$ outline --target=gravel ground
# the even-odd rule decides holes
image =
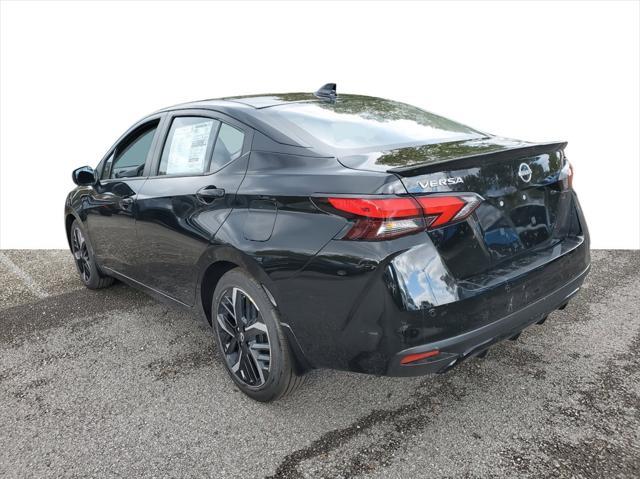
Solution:
[[[253,402],[237,391],[219,362],[210,331],[181,310],[161,304],[122,284],[97,292],[82,289],[67,251],[2,251],[0,255],[0,477],[8,477],[308,477],[586,477],[640,477],[640,251],[593,251],[593,269],[582,291],[566,310],[553,313],[545,324],[527,329],[517,342],[506,342],[492,348],[487,358],[470,360],[445,375],[410,379],[384,378],[330,371],[313,371],[300,391],[286,400],[267,405]]]

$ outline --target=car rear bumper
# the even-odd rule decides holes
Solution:
[[[528,326],[545,320],[550,313],[565,306],[570,299],[577,294],[591,266],[587,266],[580,274],[560,288],[529,304],[523,308],[495,321],[473,330],[452,337],[405,349],[397,353],[389,363],[386,375],[393,376],[412,376],[444,372],[458,364],[464,359],[484,353],[488,348],[496,343],[506,339],[513,338]],[[439,354],[426,359],[408,364],[401,364],[401,360],[409,355],[427,352],[439,350]]]
[[[292,338],[309,367],[338,369],[378,375],[409,376],[443,372],[468,357],[480,354],[494,343],[514,336],[528,326],[540,321],[550,313],[566,304],[578,291],[589,271],[590,259],[588,239],[584,238],[568,238],[560,244],[517,261],[512,269],[504,266],[497,275],[482,275],[465,282],[455,282],[452,291],[441,290],[430,297],[428,293],[436,290],[427,286],[424,273],[414,281],[408,273],[391,274],[391,264],[352,276],[325,278],[324,272],[301,278],[288,290],[296,293],[285,306],[297,301],[296,314],[283,314],[286,319],[301,319],[300,323],[288,320],[285,325],[292,330]],[[438,350],[439,355],[408,365],[400,362],[406,355]],[[395,257],[410,267],[430,272],[429,279],[433,283],[432,269],[415,261],[406,261],[402,254]],[[404,254],[414,254],[411,249]],[[436,275],[436,279],[448,277]]]
[[[444,371],[467,357],[479,354],[498,341],[511,337],[565,304],[576,294],[589,270],[590,260],[588,231],[576,199],[576,211],[580,225],[578,234],[568,234],[549,245],[529,250],[476,275],[460,278],[453,275],[429,237],[413,235],[386,242],[331,241],[295,276],[277,282],[277,301],[283,322],[290,329],[292,340],[308,368],[331,368],[378,375],[410,376]],[[405,355],[438,350],[438,355],[406,366],[400,362]]]

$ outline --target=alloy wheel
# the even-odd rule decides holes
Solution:
[[[76,227],[73,231],[72,236],[72,250],[75,261],[82,278],[85,283],[88,283],[91,278],[90,257],[88,247],[84,237],[80,229]]]
[[[257,306],[247,293],[237,287],[233,287],[224,291],[218,303],[216,317],[219,336],[226,362],[232,373],[242,382],[251,387],[260,387],[266,382],[269,376],[271,361],[271,350],[267,327]]]

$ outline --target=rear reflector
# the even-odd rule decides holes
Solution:
[[[388,239],[428,229],[438,228],[467,218],[475,210],[482,200],[480,196],[474,193],[463,193],[459,194],[394,197],[371,197],[367,198],[341,197],[314,198],[314,202],[323,209],[335,214],[343,216],[353,221],[353,226],[342,238],[349,240],[377,240]]]
[[[420,360],[436,356],[440,354],[439,350],[433,350],[427,352],[411,354],[405,356],[401,359],[400,364],[403,365],[409,364]]]

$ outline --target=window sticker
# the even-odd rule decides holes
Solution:
[[[166,174],[202,173],[204,171],[208,142],[213,124],[213,120],[203,120],[203,121],[175,128],[173,134],[166,169]]]

